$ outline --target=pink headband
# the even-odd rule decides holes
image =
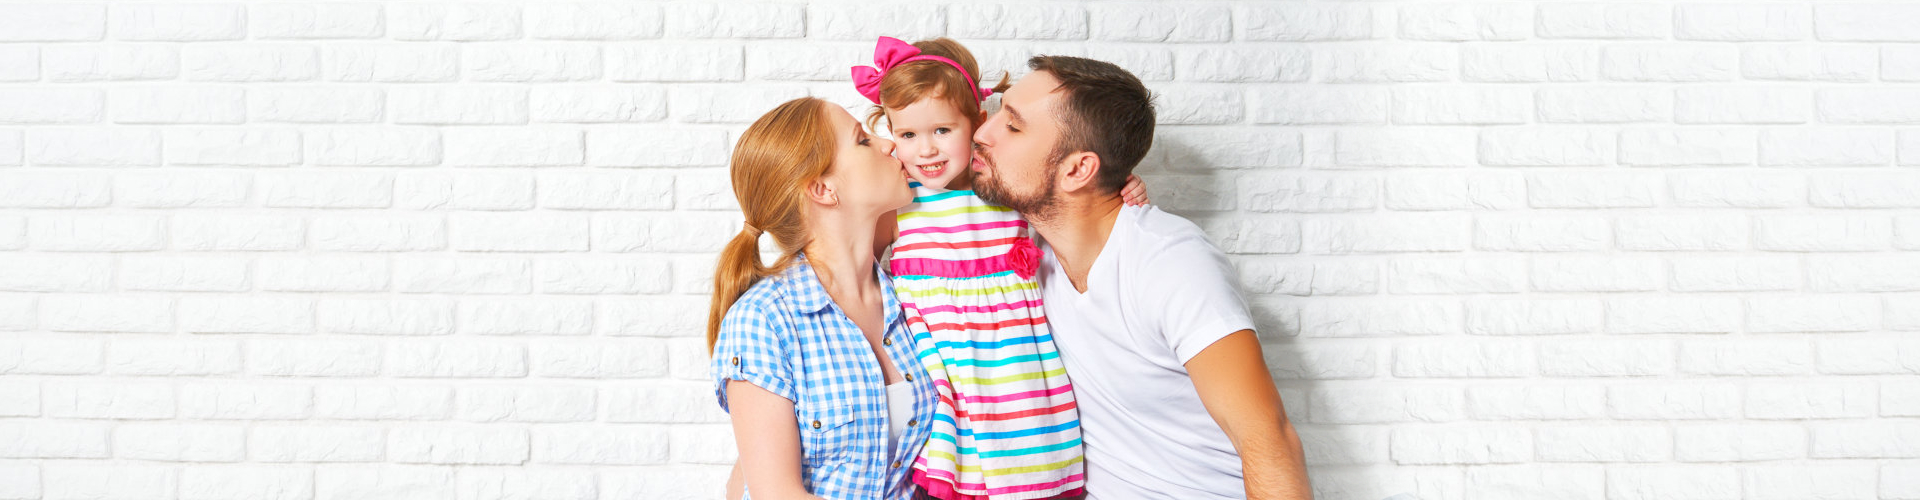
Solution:
[[[857,91],[876,104],[880,104],[880,86],[885,73],[902,64],[917,61],[938,61],[950,65],[960,72],[967,81],[977,100],[984,100],[993,93],[992,89],[981,89],[971,75],[958,63],[948,58],[932,55],[923,55],[917,47],[895,38],[882,36],[878,41],[874,57],[875,67],[857,66],[852,68],[852,77]]]

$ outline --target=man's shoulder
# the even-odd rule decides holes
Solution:
[[[1121,221],[1131,225],[1129,245],[1135,250],[1131,253],[1137,261],[1131,264],[1142,266],[1195,261],[1190,259],[1209,258],[1221,254],[1198,225],[1187,219],[1152,206],[1126,207],[1122,213]]]

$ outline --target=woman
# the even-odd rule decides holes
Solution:
[[[937,394],[918,358],[890,282],[874,257],[875,221],[911,201],[905,167],[891,155],[892,142],[868,135],[846,110],[811,97],[785,102],[759,119],[741,135],[731,160],[731,179],[747,225],[721,253],[716,271],[708,334],[719,403],[729,412],[740,451],[737,479],[729,481],[728,497],[773,498],[911,498],[910,464],[926,441]],[[757,243],[763,232],[780,248],[780,258],[771,266],[762,266]]]

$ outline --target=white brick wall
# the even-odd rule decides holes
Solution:
[[[736,133],[777,101],[813,94],[865,112],[845,78],[879,36],[960,38],[979,55],[988,78],[1021,73],[1030,54],[1079,54],[1125,65],[1159,93],[1161,134],[1142,172],[1160,206],[1198,221],[1239,266],[1278,382],[1304,440],[1318,498],[1371,500],[1405,492],[1422,499],[1920,499],[1920,170],[1920,5],[1896,1],[1415,2],[822,2],[336,3],[0,2],[0,500],[225,500],[714,498],[736,450],[707,380],[702,331],[712,256],[740,225],[724,169]]]

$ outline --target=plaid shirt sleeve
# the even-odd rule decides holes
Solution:
[[[723,410],[728,409],[727,382],[734,380],[745,381],[789,400],[798,400],[796,386],[793,379],[794,368],[791,363],[792,338],[782,321],[777,321],[779,313],[774,302],[765,294],[748,294],[732,306],[722,321],[713,351],[712,368],[718,402]]]

